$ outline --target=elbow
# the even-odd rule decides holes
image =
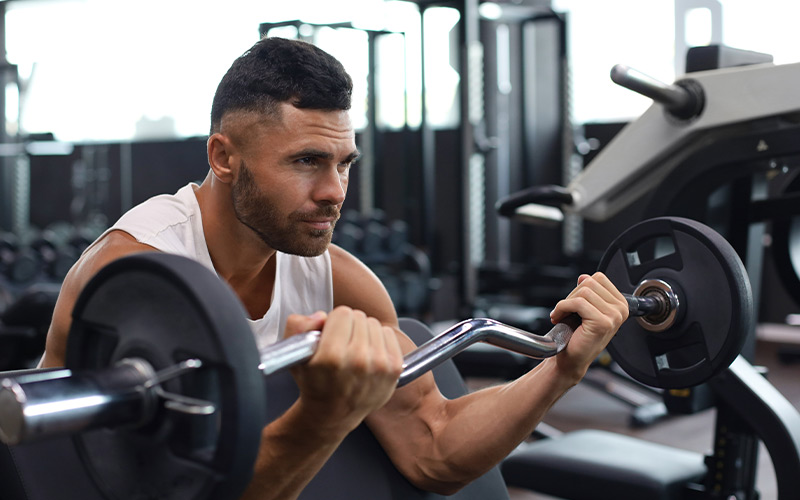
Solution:
[[[450,466],[446,465],[446,462],[438,462],[435,468],[426,468],[424,463],[418,463],[413,471],[408,471],[405,475],[413,485],[421,490],[445,496],[453,495],[465,487],[480,476],[481,474],[466,470],[462,467]]]
[[[469,481],[462,482],[442,481],[429,478],[415,480],[410,480],[414,486],[421,490],[444,496],[450,496],[455,494],[467,485]]]

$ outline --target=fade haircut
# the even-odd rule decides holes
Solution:
[[[280,103],[288,102],[297,108],[321,110],[350,110],[353,81],[338,60],[326,52],[307,42],[273,37],[264,37],[235,61],[222,79],[214,96],[211,112],[211,134],[219,132],[223,115],[235,111],[252,111],[277,116]]]

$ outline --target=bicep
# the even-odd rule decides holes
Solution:
[[[428,372],[396,391],[389,402],[382,408],[372,413],[366,422],[398,468],[409,473],[409,467],[413,467],[415,453],[419,453],[421,445],[424,449],[433,445],[426,439],[436,434],[439,426],[446,421],[447,401],[436,386],[432,373]],[[383,324],[394,327],[402,351],[405,355],[417,348],[416,344],[399,329],[397,316],[388,293],[375,275],[361,262],[337,247],[331,246],[331,252],[334,280],[334,295],[335,305],[345,305],[362,310],[370,316],[377,317]]]
[[[397,315],[390,297],[387,291],[379,279],[365,264],[349,253],[334,245],[330,245],[330,251],[333,280],[334,306],[344,305],[364,312],[369,316],[376,318],[383,324],[397,328],[398,324]]]

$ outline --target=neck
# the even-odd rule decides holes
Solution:
[[[221,183],[210,173],[202,184],[195,192],[202,215],[202,221],[206,242],[212,262],[217,272],[235,291],[253,319],[261,318],[269,306],[275,276],[275,259],[276,251],[268,246],[251,230],[239,222],[230,203],[231,196],[229,184]]]

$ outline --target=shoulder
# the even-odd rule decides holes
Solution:
[[[366,265],[353,255],[332,243],[329,248],[331,263],[335,306],[346,305],[352,308],[362,310],[370,316],[376,317],[384,323],[395,326],[397,322],[397,316],[389,294],[379,279]]]
[[[69,274],[75,274],[77,278],[83,278],[87,280],[103,267],[112,261],[129,254],[146,251],[155,251],[153,247],[139,242],[135,237],[122,230],[111,230],[104,235],[87,248]]]
[[[91,245],[82,255],[65,277],[56,304],[47,338],[45,355],[42,361],[42,366],[63,366],[67,338],[71,323],[71,316],[72,310],[82,290],[95,274],[111,262],[124,256],[145,251],[155,251],[152,247],[138,242],[130,235],[121,231],[114,230],[107,233]]]
[[[132,227],[137,228],[142,225],[149,230],[152,230],[151,226],[154,221],[159,221],[161,226],[172,226],[188,220],[196,212],[188,196],[194,196],[190,186],[186,186],[174,194],[163,194],[152,197],[135,206],[121,216],[114,227]]]

